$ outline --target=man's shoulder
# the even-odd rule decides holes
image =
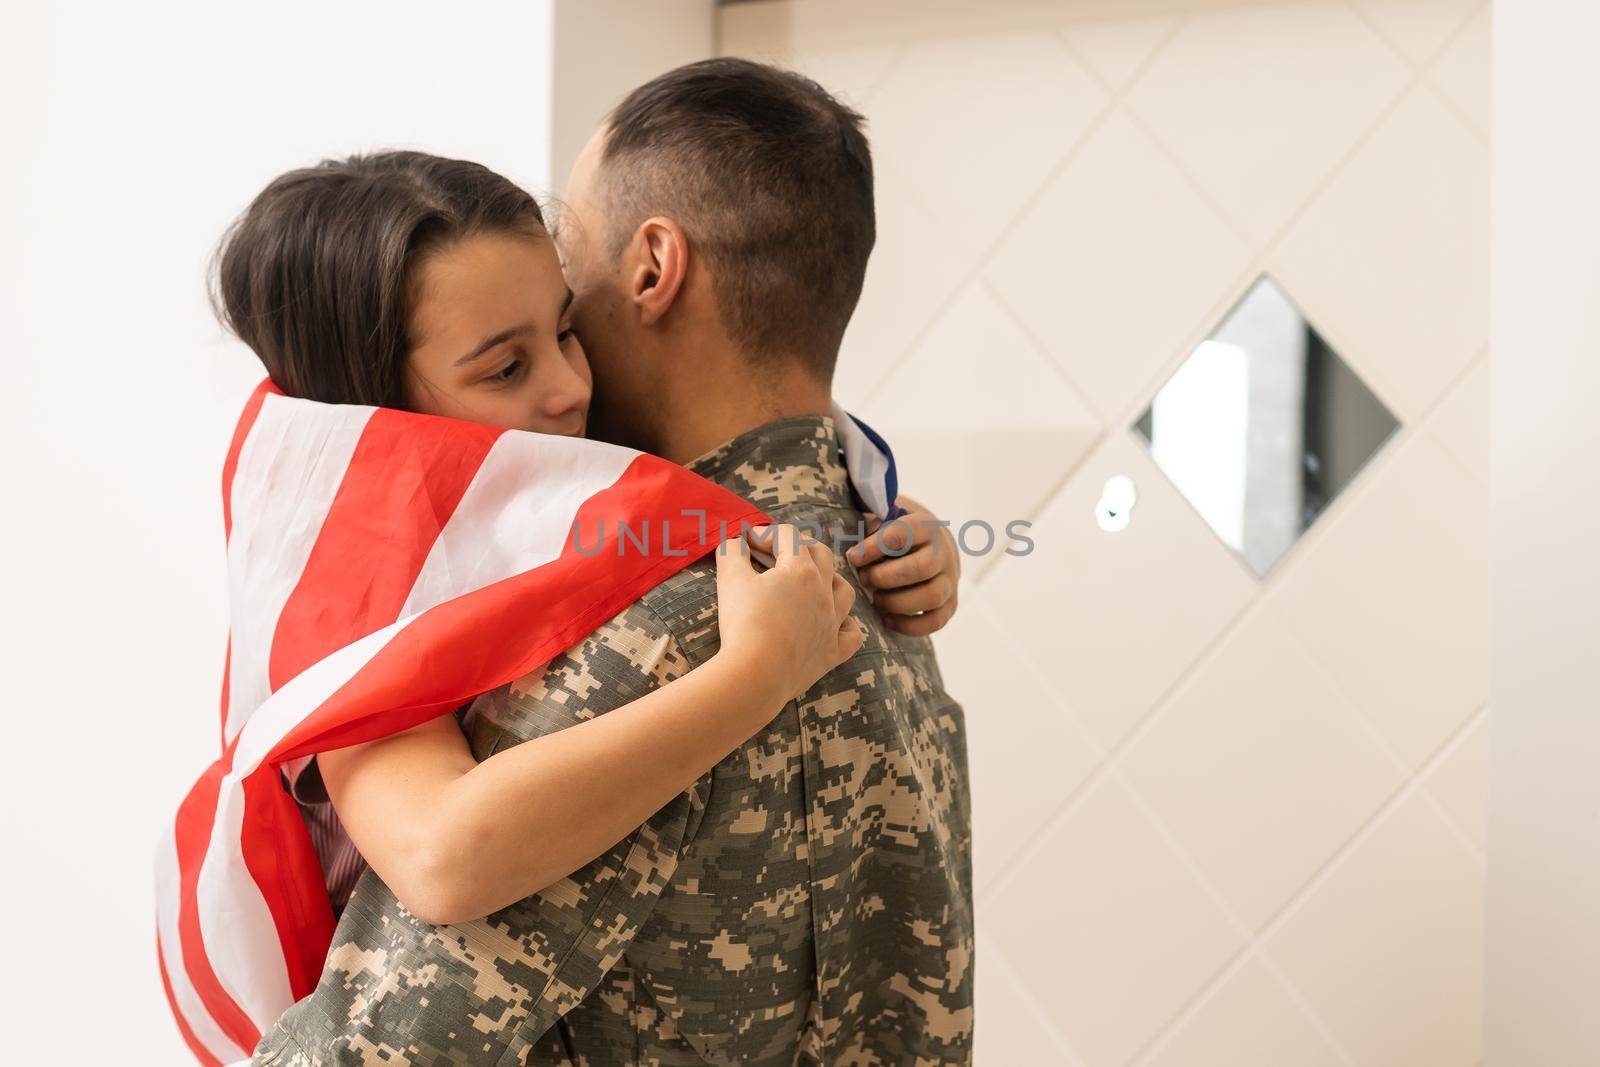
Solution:
[[[566,655],[588,657],[608,649],[647,660],[656,659],[655,649],[664,645],[674,659],[682,659],[685,670],[703,662],[716,651],[718,642],[717,613],[716,549],[662,579],[598,628]]]
[[[691,665],[698,665],[715,653],[719,644],[717,617],[716,549],[706,555],[693,561],[646,592],[631,608],[655,620],[654,624],[670,636]]]
[[[529,673],[476,698],[465,726],[475,754],[481,759],[505,745],[547,734],[631,703],[701,664],[717,647],[714,561],[695,561],[646,592],[570,648]]]
[[[684,660],[684,670],[701,662],[700,645],[707,635],[716,636],[716,599],[715,552],[685,565],[643,593],[552,663],[553,667],[565,661],[620,658],[642,667],[654,665],[663,657]]]

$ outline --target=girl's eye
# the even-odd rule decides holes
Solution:
[[[497,383],[505,383],[514,380],[523,365],[523,360],[517,359],[510,362],[494,374],[489,376],[488,380]]]
[[[575,337],[575,331],[570,327],[558,333],[558,344],[563,345]]]

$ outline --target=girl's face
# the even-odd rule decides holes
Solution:
[[[423,258],[412,281],[410,329],[413,345],[404,370],[404,402],[408,410],[523,430],[579,437],[584,434],[593,381],[585,354],[572,332],[569,318],[571,298],[553,242],[547,238],[496,232],[463,238]]]

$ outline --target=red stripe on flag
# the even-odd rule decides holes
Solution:
[[[283,395],[281,390],[268,377],[259,383],[248,399],[241,413],[224,462],[222,477],[222,491],[225,540],[231,536],[232,513],[231,508],[231,492],[239,458],[243,445],[254,425],[265,398],[270,393]]]
[[[157,962],[163,988],[181,1036],[188,1047],[204,1067],[221,1067],[221,1063],[199,1040],[188,1023],[178,1005],[165,964],[159,932],[157,938]]]
[[[379,408],[365,425],[304,568],[279,617],[274,633],[268,668],[269,685],[273,691],[311,665],[344,646],[395,621],[436,541],[496,440],[505,432],[502,428]]]
[[[244,779],[245,815],[241,829],[241,852],[254,883],[262,889],[280,941],[293,998],[297,1000],[311,993],[319,980],[336,925],[321,864],[300,809],[282,785],[275,766],[267,765]],[[274,893],[264,891],[269,886],[293,887],[292,891]]]

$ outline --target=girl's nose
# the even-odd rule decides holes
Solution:
[[[564,358],[558,354],[550,362],[540,392],[540,406],[545,417],[555,419],[575,413],[581,415],[586,413],[591,393],[590,383]]]

